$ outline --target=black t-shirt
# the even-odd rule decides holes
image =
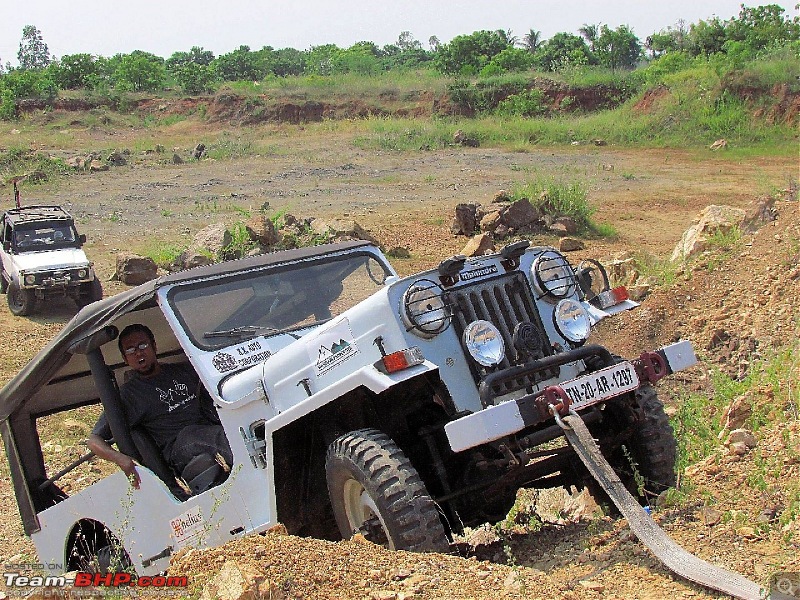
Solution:
[[[149,433],[164,456],[169,456],[172,445],[179,432],[186,426],[201,423],[211,423],[204,412],[199,395],[205,391],[199,382],[199,378],[194,371],[181,365],[163,364],[158,375],[148,378],[142,378],[136,373],[120,390],[123,407],[128,425],[132,428],[140,425]],[[111,439],[111,431],[103,414],[93,429],[93,433],[107,440]]]

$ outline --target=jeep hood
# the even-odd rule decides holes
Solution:
[[[27,252],[14,255],[13,259],[20,271],[39,270],[52,270],[77,267],[82,266],[87,266],[89,262],[83,250],[78,248],[64,248],[55,250]]]

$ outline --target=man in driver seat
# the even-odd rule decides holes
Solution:
[[[119,389],[127,422],[131,428],[141,427],[152,437],[168,464],[180,475],[192,459],[203,454],[218,456],[225,462],[224,469],[232,465],[232,453],[223,429],[216,416],[200,399],[205,390],[193,369],[179,365],[159,363],[154,335],[149,328],[141,324],[133,324],[125,328],[119,336],[118,345],[124,361],[133,371],[133,377]],[[109,444],[112,434],[105,415],[101,415],[87,441],[87,445],[97,456],[117,464],[135,488],[139,488],[140,478],[132,458],[116,450]]]

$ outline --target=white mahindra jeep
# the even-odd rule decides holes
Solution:
[[[521,242],[507,245],[499,254],[470,259],[455,255],[436,269],[400,279],[374,244],[350,242],[264,255],[175,273],[85,307],[0,393],[0,424],[22,521],[49,570],[129,568],[147,576],[167,569],[170,555],[183,546],[209,547],[283,523],[290,533],[338,540],[357,532],[392,549],[445,552],[453,535],[465,527],[503,519],[521,488],[593,484],[593,480],[564,439],[556,419],[568,412],[579,413],[622,478],[643,499],[674,484],[675,439],[652,383],[695,360],[687,341],[626,361],[587,341],[593,324],[606,315],[634,305],[619,290],[597,289],[596,267],[574,269],[558,251]],[[199,373],[226,431],[235,458],[232,469],[190,474],[166,471],[140,434],[125,425],[118,389],[126,369],[115,344],[119,329],[138,321],[154,330],[161,362],[187,362]],[[96,470],[77,475],[91,455],[54,454],[37,429],[37,421],[54,417],[61,424],[71,411],[89,410],[101,402],[119,447],[140,460],[141,488],[134,491],[119,470],[97,481]]]
[[[69,296],[81,307],[102,298],[102,286],[82,248],[87,238],[77,233],[72,216],[59,206],[41,206],[18,207],[3,212],[0,253],[0,292],[6,293],[9,308],[14,315],[23,316],[31,314],[36,309],[37,303],[58,296]]]

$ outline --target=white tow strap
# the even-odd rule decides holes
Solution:
[[[743,600],[759,600],[766,597],[766,591],[757,584],[740,575],[709,563],[689,553],[669,537],[640,505],[627,489],[603,456],[586,426],[577,414],[573,413],[557,420],[564,430],[565,436],[588,470],[603,488],[626,519],[632,531],[643,544],[648,547],[659,560],[672,571],[684,578],[709,588],[720,591]]]

